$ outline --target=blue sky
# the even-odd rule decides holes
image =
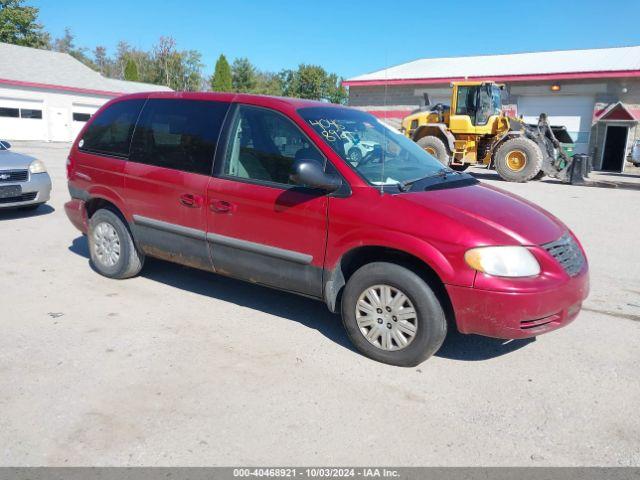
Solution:
[[[533,0],[522,2],[497,0],[485,2],[480,1],[420,0],[412,2],[349,0],[318,1],[308,0],[212,0],[128,0],[93,1],[81,0],[26,0],[40,9],[40,20],[54,36],[61,36],[65,27],[70,27],[76,36],[76,44],[92,48],[104,44],[112,53],[120,39],[137,47],[149,49],[161,35],[174,37],[180,49],[195,49],[201,52],[209,74],[220,52],[231,58],[246,56],[261,69],[275,71],[305,63],[318,64],[346,78],[418,58],[518,52],[544,50],[640,45],[640,0]]]

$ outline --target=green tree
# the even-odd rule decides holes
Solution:
[[[224,92],[229,92],[233,90],[231,68],[224,54],[221,54],[216,62],[214,72],[210,79],[210,86],[213,91]]]
[[[126,63],[124,71],[124,79],[128,81],[139,81],[139,77],[138,68],[136,63],[133,58],[129,58]]]
[[[317,100],[324,100],[342,104],[346,102],[347,96],[347,92],[341,84],[341,81],[336,74],[328,74],[322,67],[315,65],[310,65],[300,64],[297,70],[286,70],[281,72],[279,76],[283,86],[283,93],[288,96]]]
[[[180,51],[180,58],[181,90],[188,91],[194,91],[203,90],[205,81],[203,79],[202,72],[203,66],[201,53],[195,50]]]
[[[99,72],[104,76],[111,78],[118,78],[117,69],[115,62],[107,53],[106,47],[102,46],[97,46],[93,51],[93,62]]]
[[[55,39],[52,46],[55,51],[69,54],[86,65],[95,70],[99,69],[86,54],[87,49],[83,47],[77,47],[75,44],[75,37],[70,28],[67,27],[63,36]]]
[[[253,93],[268,95],[283,96],[283,87],[281,79],[279,75],[271,72],[257,72],[257,82]]]
[[[233,90],[240,93],[252,93],[256,87],[257,83],[257,73],[255,68],[247,58],[238,58],[234,60],[232,67],[232,80]]]
[[[39,8],[28,6],[23,6],[24,0],[0,0],[0,42],[9,43],[24,46],[38,48],[47,48],[49,43],[49,37],[47,33],[43,31],[42,26],[36,21],[39,12]]]

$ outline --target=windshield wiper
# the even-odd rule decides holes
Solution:
[[[436,173],[421,177],[404,181],[399,181],[397,184],[398,189],[403,192],[408,191],[413,184],[419,181],[428,179],[433,178],[437,178],[439,177],[445,180],[449,174],[453,174],[454,172],[446,169],[442,169]]]

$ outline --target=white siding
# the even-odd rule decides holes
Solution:
[[[594,109],[594,97],[589,96],[555,95],[551,94],[543,96],[520,96],[517,101],[518,115],[523,115],[526,122],[536,124],[540,113],[545,113],[549,116],[549,120],[552,125],[565,126],[576,143],[576,153],[588,153],[588,145]]]
[[[72,118],[73,112],[92,114],[112,97],[84,94],[46,89],[17,87],[5,85],[0,85],[0,107],[41,109],[43,113],[43,119],[33,119],[0,117],[0,139],[13,140],[38,140],[71,142],[83,126],[84,122],[74,122]]]

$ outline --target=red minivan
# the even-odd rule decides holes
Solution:
[[[451,171],[412,142],[365,112],[320,102],[239,94],[191,93],[154,93],[123,96],[108,103],[92,117],[73,146],[67,163],[71,200],[64,206],[70,221],[88,237],[91,261],[96,270],[107,277],[123,279],[139,273],[147,255],[323,300],[332,312],[340,312],[349,337],[362,353],[381,362],[413,367],[439,350],[449,326],[468,333],[511,339],[535,336],[570,323],[577,315],[589,289],[586,255],[573,233],[555,217],[522,198],[484,184],[465,173]],[[362,142],[363,155],[355,161],[344,148]]]

